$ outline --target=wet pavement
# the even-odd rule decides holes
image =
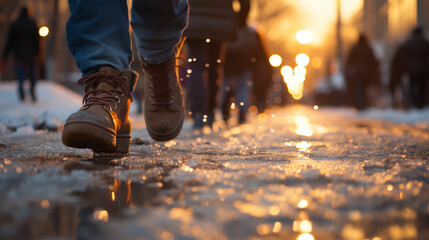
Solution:
[[[213,132],[193,132],[189,121],[177,139],[165,143],[152,141],[148,136],[139,117],[134,117],[133,142],[129,156],[95,156],[88,150],[70,149],[60,143],[60,133],[43,130],[31,135],[0,136],[0,239],[249,239],[295,239],[299,240],[346,239],[429,239],[429,128],[427,124],[400,124],[361,117],[352,111],[294,106],[274,110],[261,115],[251,115],[249,124],[238,126],[232,122],[229,128],[217,122]]]

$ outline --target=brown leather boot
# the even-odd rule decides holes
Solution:
[[[144,88],[145,102],[144,100],[146,126],[150,136],[155,140],[160,141],[167,141],[173,139],[179,134],[183,124],[184,118],[184,104],[182,91],[178,76],[175,58],[172,58],[166,62],[159,64],[150,64],[143,61],[144,78]]]
[[[72,114],[66,121],[62,135],[62,142],[67,146],[77,148],[87,148],[92,149],[97,152],[115,152],[128,153],[131,139],[131,127],[130,120],[128,116],[133,93],[136,83],[137,75],[134,71],[126,70],[121,72],[111,67],[105,66],[100,68],[99,72],[85,76],[78,81],[78,85],[85,85],[85,95],[83,99],[83,105],[80,110]]]

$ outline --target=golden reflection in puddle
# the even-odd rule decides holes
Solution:
[[[173,234],[172,234],[169,232],[165,231],[160,234],[160,239],[163,240],[173,240],[175,239]]]
[[[272,232],[275,233],[279,233],[281,230],[282,226],[281,222],[275,222],[275,224],[274,224]]]
[[[267,212],[267,209],[264,207],[254,204],[249,203],[245,203],[239,200],[234,202],[234,207],[236,208],[242,213],[248,214],[254,217],[256,217],[258,218],[266,216]]]
[[[115,193],[113,190],[111,193],[111,198],[112,202],[114,202],[116,198]]]
[[[309,233],[304,233],[300,234],[297,238],[297,240],[314,240],[315,238]]]
[[[308,151],[311,146],[311,142],[303,141],[301,142],[297,142],[296,144],[296,148],[298,148],[298,150],[304,152]]]
[[[270,215],[275,216],[279,214],[280,212],[280,207],[276,206],[271,206],[269,209],[269,211]]]
[[[342,239],[358,240],[363,239],[365,234],[364,235],[364,231],[362,228],[352,224],[346,224],[342,230],[341,235],[344,238]]]
[[[309,120],[307,117],[299,115],[300,116],[295,116],[295,118],[294,119],[297,126],[296,130],[295,128],[295,133],[299,135],[306,136],[308,137],[313,135],[313,130],[310,126]]]
[[[393,185],[390,185],[390,183],[387,187],[388,192],[389,191],[392,191],[393,189]]]
[[[193,219],[192,217],[193,211],[192,209],[176,208],[172,208],[169,213],[169,217],[174,220],[179,220],[184,223],[188,224],[193,221],[191,220]]]
[[[267,234],[271,233],[271,229],[270,225],[266,224],[259,224],[256,229],[257,233],[260,235],[269,235]]]
[[[294,220],[292,228],[294,232],[296,232],[307,233],[312,232],[312,222],[308,220],[301,220],[303,221]]]
[[[109,218],[109,215],[107,211],[105,210],[99,210],[95,211],[93,215],[94,219],[100,221],[107,222]]]
[[[303,208],[307,208],[308,206],[308,201],[304,199],[303,199],[299,201],[297,205],[299,209],[300,208],[303,209]]]

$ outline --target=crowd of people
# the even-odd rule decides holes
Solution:
[[[416,27],[405,41],[398,46],[394,53],[389,67],[390,71],[389,77],[389,87],[393,105],[397,105],[407,108],[422,108],[429,105],[429,43],[425,36],[422,28]],[[369,97],[369,93],[372,88],[376,92],[381,92],[381,77],[380,62],[376,57],[365,35],[361,34],[357,42],[351,49],[348,56],[345,67],[345,75],[347,88],[346,93],[348,102],[358,110],[363,110],[370,106]]]

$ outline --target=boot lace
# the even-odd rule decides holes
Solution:
[[[152,104],[157,106],[162,105],[173,105],[172,96],[173,82],[176,78],[174,68],[177,67],[175,63],[177,59],[173,58],[168,61],[161,64],[147,64],[144,69],[147,72],[149,81],[149,88],[152,90],[150,96],[153,100]]]
[[[108,105],[112,110],[112,106],[117,109],[116,103],[120,102],[118,95],[125,96],[132,99],[131,93],[124,80],[120,77],[115,75],[102,72],[98,72],[93,74],[88,75],[78,80],[78,85],[85,85],[85,93],[82,104],[85,109],[93,105]],[[97,85],[101,83],[107,83],[114,87],[112,89],[97,89]],[[103,93],[108,94],[101,96],[96,96]]]

